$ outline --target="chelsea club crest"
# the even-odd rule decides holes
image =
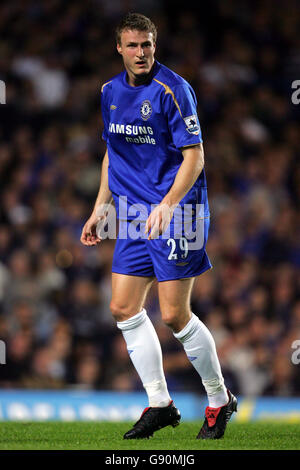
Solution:
[[[141,116],[144,121],[148,120],[152,113],[152,108],[151,104],[149,100],[144,100],[142,103],[140,110]]]

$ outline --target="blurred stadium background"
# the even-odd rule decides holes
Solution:
[[[207,250],[215,268],[197,280],[192,301],[193,311],[207,324],[214,336],[227,386],[241,398],[239,420],[275,416],[300,421],[300,364],[292,362],[293,342],[300,339],[300,231],[299,227],[300,181],[300,107],[291,102],[292,82],[300,78],[300,5],[298,0],[214,0],[188,3],[172,0],[97,0],[65,2],[61,0],[7,0],[0,5],[0,79],[6,83],[7,101],[0,108],[0,338],[6,344],[6,364],[0,364],[0,419],[132,419],[146,404],[146,396],[130,362],[123,339],[111,318],[109,309],[111,262],[115,241],[106,240],[97,248],[85,248],[79,241],[81,230],[92,209],[98,187],[104,143],[101,139],[100,86],[122,70],[121,59],[115,50],[114,29],[121,16],[129,11],[137,11],[150,16],[158,28],[157,59],[187,79],[195,89],[204,140],[209,198],[212,217]],[[204,391],[197,375],[170,331],[161,323],[156,284],[151,291],[146,308],[157,329],[164,354],[164,365],[169,388],[188,419],[203,416]]]

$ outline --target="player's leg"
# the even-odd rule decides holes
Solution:
[[[166,406],[170,403],[171,399],[168,392],[163,370],[161,347],[155,329],[144,308],[145,299],[153,281],[153,277],[144,277],[125,275],[116,273],[112,273],[112,298],[110,307],[118,327],[121,331],[126,342],[129,355],[148,395],[150,407],[159,407]]]
[[[130,357],[147,393],[149,401],[149,407],[145,410],[140,419],[124,436],[125,439],[133,439],[149,437],[157,430],[168,425],[176,426],[180,419],[180,413],[175,407],[169,395],[163,369],[161,347],[155,330],[143,306],[148,292],[153,281],[153,277],[141,277],[112,273],[112,292],[111,311],[126,342]]]
[[[112,290],[111,311],[125,340],[130,357],[147,393],[149,401],[149,406],[135,425],[124,435],[124,439],[132,439],[149,437],[157,430],[168,425],[174,425],[179,423],[180,415],[170,398],[163,370],[161,347],[155,330],[144,307],[145,300],[155,275],[152,262],[143,238],[134,239],[126,235],[130,223],[120,225],[122,230],[122,238],[119,234],[115,247],[112,265]]]
[[[173,331],[175,337],[182,343],[188,358],[200,376],[208,397],[209,406],[206,410],[206,417],[205,424],[197,437],[200,438],[220,438],[224,433],[226,425],[233,411],[236,411],[236,399],[225,387],[214,340],[210,332],[204,324],[196,315],[191,312],[190,306],[191,294],[194,281],[194,278],[159,282],[159,298],[161,311],[163,320]],[[208,426],[207,416],[211,416],[211,420],[212,426]]]
[[[226,404],[228,400],[227,392],[224,383],[213,337],[207,328],[199,318],[191,312],[190,306],[192,289],[194,282],[194,278],[185,279],[160,282],[158,287],[160,306],[163,320],[173,331],[175,336],[182,344],[189,359],[199,374],[201,378],[208,395],[209,405],[216,407]]]

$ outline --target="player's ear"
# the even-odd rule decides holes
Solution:
[[[119,54],[122,54],[122,48],[120,44],[118,42],[117,45],[117,50]]]

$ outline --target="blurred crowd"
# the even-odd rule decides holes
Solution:
[[[110,314],[111,268],[114,240],[105,240],[97,247],[84,247],[79,241],[82,228],[93,207],[99,185],[101,161],[106,148],[101,138],[100,88],[103,83],[122,70],[122,61],[115,48],[114,27],[127,11],[137,11],[150,16],[158,28],[157,59],[187,79],[196,92],[203,135],[211,221],[207,251],[214,268],[196,280],[192,301],[193,312],[209,327],[214,337],[227,386],[235,393],[246,395],[289,396],[300,394],[300,366],[292,363],[292,343],[300,337],[300,149],[300,107],[291,102],[292,82],[300,78],[300,6],[298,0],[235,0],[217,0],[183,7],[182,2],[166,0],[100,0],[64,2],[60,0],[9,0],[0,4],[0,79],[6,82],[7,104],[0,107],[0,339],[6,342],[6,365],[0,365],[0,386],[24,388],[62,388],[116,390],[143,390],[128,356],[125,343]],[[153,284],[145,307],[157,330],[163,349],[165,371],[170,390],[204,392],[201,382],[172,333],[161,321],[157,295],[157,284]]]

